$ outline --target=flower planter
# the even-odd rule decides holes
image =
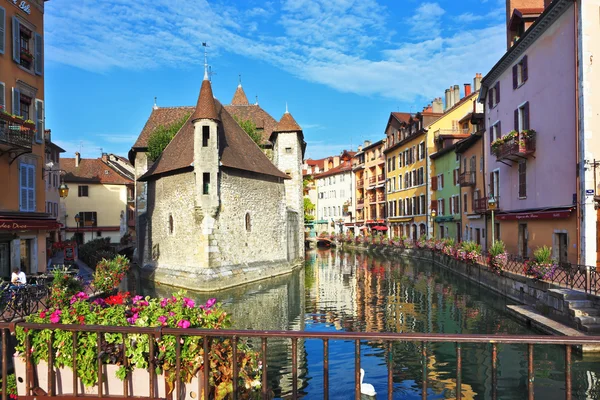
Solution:
[[[35,129],[35,123],[31,123],[23,122],[23,126],[27,128],[32,130]]]
[[[152,397],[165,398],[167,389],[165,382],[164,375],[156,375],[154,382],[156,396],[150,396],[149,382],[150,378],[149,370],[134,368],[125,381],[127,386],[127,394],[132,397]],[[102,387],[103,396],[124,396],[124,382],[115,376],[119,366],[115,365],[104,365],[102,373],[103,380]],[[54,385],[55,395],[73,395],[73,372],[71,368],[65,367],[54,369],[55,379]],[[180,398],[185,400],[202,398],[203,393],[198,394],[199,391],[203,392],[203,382],[195,376],[190,383],[181,383],[181,394]],[[19,396],[25,395],[26,387],[26,369],[25,360],[20,356],[14,355],[15,374],[17,379],[17,389]],[[48,365],[46,361],[41,361],[34,369],[38,387],[48,393]],[[78,377],[77,382],[77,395],[98,395],[98,386],[85,387]]]

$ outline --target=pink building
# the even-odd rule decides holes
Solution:
[[[577,165],[584,157],[582,149],[578,149],[579,127],[576,109],[577,83],[576,59],[578,38],[576,32],[578,13],[572,0],[554,0],[544,9],[544,0],[537,0],[539,12],[543,11],[532,24],[523,15],[532,13],[531,1],[526,1],[528,8],[519,9],[519,1],[507,0],[509,17],[507,26],[509,49],[483,79],[480,99],[485,105],[486,140],[485,149],[487,198],[493,197],[498,205],[494,225],[495,235],[507,244],[507,252],[530,258],[536,248],[544,245],[553,247],[553,257],[562,262],[582,263],[580,231],[578,217],[587,207],[578,207],[584,200],[585,196],[578,183]],[[491,213],[487,213],[488,233],[492,228]],[[594,259],[585,263],[596,264]]]

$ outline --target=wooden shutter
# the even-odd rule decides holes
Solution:
[[[529,125],[530,120],[529,113],[529,102],[527,102],[523,107],[523,130],[527,130],[530,129],[530,123]]]
[[[456,169],[454,170],[453,171],[453,183],[456,187],[457,183],[457,173]]]
[[[35,33],[34,36],[34,68],[36,75],[42,75],[43,71],[43,39],[41,34]]]
[[[490,184],[489,191],[490,197],[495,197],[494,188],[495,190],[494,176],[493,172],[490,172]]]
[[[498,133],[498,137],[502,137],[501,121],[500,120],[497,124],[497,128],[496,128]]]
[[[514,110],[514,130],[518,132],[519,132],[519,110],[518,108]]]
[[[0,54],[4,54],[5,52],[6,26],[6,12],[4,8],[0,6]]]
[[[528,77],[528,59],[527,55],[525,55],[522,60],[522,80],[523,82],[527,81]]]
[[[20,64],[20,24],[16,16],[13,16],[12,21],[12,29],[13,55],[13,59],[16,63]]]
[[[431,200],[430,209],[431,210],[437,210],[438,201],[436,200]]]
[[[488,107],[490,110],[493,106],[493,94],[491,90],[488,90]]]
[[[3,110],[7,111],[6,108],[5,89],[5,84],[2,82],[0,82],[0,109]]]
[[[499,82],[500,81],[496,82],[495,87],[496,92],[495,93],[496,99],[496,103],[497,105],[500,101],[500,87]]]
[[[13,87],[12,90],[12,113],[15,115],[21,115],[20,108],[20,90],[17,88]]]
[[[431,178],[431,182],[432,190],[438,190],[437,180],[437,176],[432,176]]]
[[[518,170],[519,176],[519,197],[521,198],[526,197],[527,193],[526,180],[526,161],[523,161],[519,162]]]
[[[43,101],[36,98],[35,102],[35,106],[36,120],[35,119],[36,127],[36,140],[41,141],[43,137],[44,131],[43,107]]]
[[[493,141],[494,141],[493,126],[489,128],[490,142],[490,146]],[[464,168],[466,172],[466,159],[465,161],[465,168]]]
[[[518,86],[518,70],[519,64],[515,64],[512,69],[513,87],[513,89],[516,89]]]
[[[442,174],[440,175],[441,181],[440,187],[443,189],[444,185],[444,174]]]
[[[440,202],[441,200],[441,215],[445,215],[445,199],[441,199]]]

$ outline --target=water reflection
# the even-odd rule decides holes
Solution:
[[[315,251],[307,253],[305,268],[290,275],[208,295],[196,294],[196,300],[203,301],[210,297],[217,297],[234,316],[236,328],[279,330],[403,332],[514,334],[535,334],[505,314],[506,299],[438,267],[408,260],[391,260],[363,254],[331,251]],[[393,360],[394,398],[421,398],[423,364],[427,365],[428,398],[456,399],[456,347],[452,343],[428,344],[424,359],[420,343],[395,343],[389,348],[386,343],[363,341],[361,345],[361,364],[366,371],[365,381],[374,385],[379,398],[386,398],[387,374],[386,360],[391,356]],[[491,345],[463,345],[462,399],[491,398]],[[527,365],[524,345],[498,345],[498,399],[519,399],[527,396]],[[535,393],[537,398],[564,398],[564,349],[553,346],[535,346]],[[299,387],[304,399],[321,399],[323,391],[323,344],[319,339],[298,342]],[[348,399],[353,397],[354,342],[332,340],[329,345],[330,357],[330,398]],[[289,398],[291,391],[291,344],[289,340],[269,341],[268,367],[269,381],[277,398]],[[573,373],[573,398],[597,398],[599,365],[596,358],[574,356]],[[143,293],[151,295],[165,295],[171,292],[171,288],[146,286]]]

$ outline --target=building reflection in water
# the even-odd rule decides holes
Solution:
[[[288,275],[216,293],[195,295],[199,302],[215,296],[233,316],[235,328],[266,330],[354,331],[363,332],[527,334],[533,333],[505,315],[506,300],[472,283],[463,280],[443,269],[423,263],[401,259],[391,261],[369,255],[328,250],[307,252],[305,268]],[[398,342],[392,344],[394,398],[420,397],[422,384],[421,343]],[[428,396],[449,399],[456,398],[456,348],[454,343],[430,343],[427,348],[427,366]],[[491,398],[491,346],[462,344],[462,399]],[[500,345],[498,360],[499,381],[498,398],[522,398],[527,389],[527,366],[524,345]],[[304,398],[321,399],[323,391],[323,349],[321,340],[298,340],[298,385]],[[564,388],[564,350],[550,346],[535,346],[536,397],[551,398]],[[347,341],[330,341],[330,398],[349,398],[354,389],[353,376],[354,343]],[[291,398],[291,340],[269,340],[268,370],[270,384],[276,398]],[[368,380],[382,396],[387,392],[387,372],[388,346],[380,341],[363,341],[361,347],[361,364],[367,372]],[[573,398],[594,398],[598,393],[600,364],[574,355],[573,374]],[[146,284],[144,294],[169,295],[173,289]]]

